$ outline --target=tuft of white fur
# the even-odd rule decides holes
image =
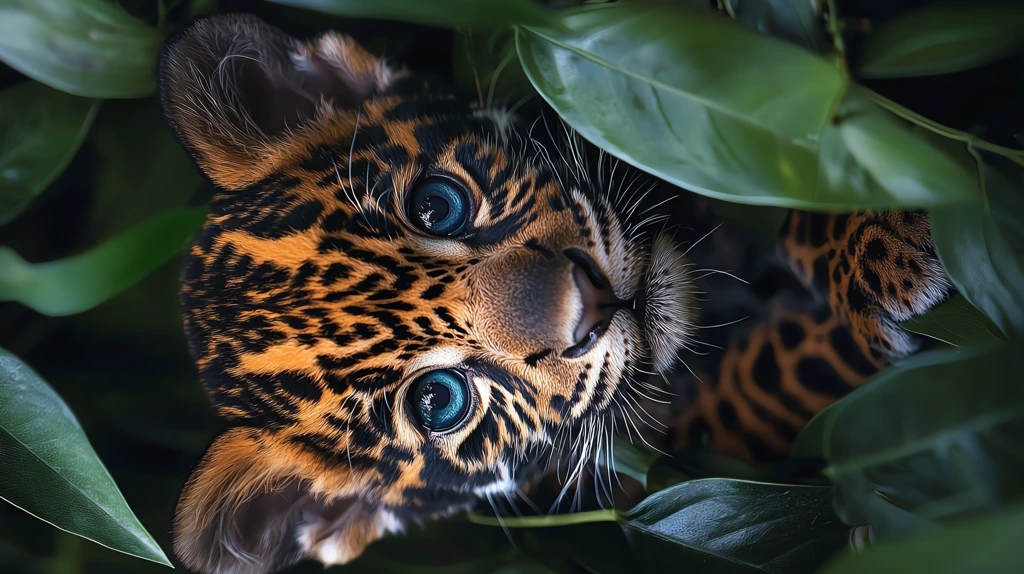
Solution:
[[[667,234],[660,234],[654,241],[651,252],[651,259],[645,274],[645,289],[644,328],[655,369],[663,374],[670,370],[677,357],[679,351],[691,341],[695,334],[695,322],[696,314],[693,282],[688,272],[688,267],[681,253]]]

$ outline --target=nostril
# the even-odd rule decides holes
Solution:
[[[599,266],[590,255],[578,248],[570,248],[563,251],[567,258],[574,263],[574,272],[577,268],[582,271],[593,286],[598,289],[609,289],[609,283],[604,275],[601,271]]]
[[[573,262],[572,279],[580,295],[582,306],[581,314],[573,333],[574,345],[563,352],[562,356],[568,358],[577,357],[587,352],[606,331],[612,317],[618,309],[623,308],[627,305],[616,297],[609,282],[593,259],[580,249],[572,248],[562,252]]]

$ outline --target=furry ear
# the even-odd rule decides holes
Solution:
[[[327,500],[309,493],[309,480],[304,480],[302,463],[260,440],[259,430],[236,427],[219,436],[209,448],[183,489],[175,511],[174,532],[174,551],[179,560],[191,570],[203,574],[270,574],[304,559],[314,559],[326,565],[345,563],[359,556],[367,545],[388,532],[400,530],[401,526],[392,513],[355,495]]]
[[[351,109],[387,89],[393,75],[384,63],[367,52],[350,37],[335,33],[327,33],[309,42],[302,42],[250,15],[221,15],[197,21],[169,42],[161,54],[159,67],[160,95],[164,111],[180,141],[191,153],[205,173],[217,184],[228,189],[240,187],[259,179],[271,167],[266,165],[273,144],[278,143],[283,135],[314,122],[332,108]]]

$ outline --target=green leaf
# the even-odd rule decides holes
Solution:
[[[646,451],[622,438],[617,438],[613,450],[613,467],[616,472],[630,477],[639,482],[646,489],[648,485],[648,474],[651,468],[661,455]]]
[[[874,546],[861,554],[844,555],[830,563],[822,570],[822,574],[906,574],[911,571],[932,574],[957,574],[973,572],[991,574],[1017,574],[1024,563],[1024,546],[1020,542],[1020,533],[1024,531],[1024,508],[1018,506],[994,515],[958,524],[946,529],[892,544]]]
[[[846,545],[850,529],[840,522],[830,508],[830,491],[828,487],[783,485],[724,479],[704,479],[685,482],[650,496],[624,515],[622,524],[633,549],[634,558],[645,562],[637,571],[687,571],[745,573],[772,573],[811,572]]]
[[[1006,339],[992,321],[970,303],[961,295],[957,294],[931,311],[900,323],[904,329],[959,347],[981,344],[993,344]]]
[[[826,37],[823,28],[823,15],[818,11],[815,1],[774,0],[723,0],[727,10],[737,21],[761,33],[767,34],[785,39],[821,53],[827,45],[825,41]]]
[[[172,566],[159,546],[134,516],[110,475],[96,455],[76,418],[55,391],[29,367],[6,350],[0,348],[0,461],[0,498],[57,527],[115,550],[165,565]]]
[[[951,73],[976,67],[1005,56],[1024,45],[1024,36],[1020,32],[1024,24],[1024,9],[1018,6],[986,2],[973,2],[956,5],[941,4],[910,12],[885,22],[866,38],[860,60],[859,75],[865,78],[886,78],[924,76]]]
[[[477,0],[432,0],[428,2],[421,0],[270,0],[273,2],[343,16],[390,19],[444,27],[495,28],[519,24],[544,24],[551,20],[550,14],[533,0],[491,0],[484,2]]]
[[[206,207],[168,213],[145,222],[85,253],[52,262],[29,264],[10,248],[0,248],[0,301],[18,301],[46,315],[61,316],[85,311],[99,304],[140,280],[186,246],[195,232],[199,229],[205,216]]]
[[[908,205],[929,205],[938,191],[942,197],[959,201],[977,201],[980,197],[974,167],[966,165],[927,138],[908,129],[907,124],[868,100],[866,96],[856,89],[851,91],[841,110],[838,131],[845,148],[856,162],[882,187]]]
[[[815,416],[799,435],[792,451],[799,456],[823,456],[829,464],[825,472],[834,483],[836,512],[848,523],[866,521],[873,524],[882,538],[934,528],[937,522],[971,513],[1000,507],[1004,502],[1024,497],[1024,486],[1018,478],[1024,474],[1024,459],[1019,458],[1019,446],[1024,440],[1024,386],[1019,384],[1019,374],[1024,367],[1024,356],[1018,347],[945,348],[920,353],[875,375],[861,387]]]
[[[98,98],[127,98],[147,96],[155,92],[157,54],[163,42],[163,34],[131,16],[114,3],[99,0],[0,0],[0,59],[23,74],[59,90],[80,96]]]
[[[983,312],[1006,334],[1012,337],[1024,334],[1024,246],[1024,169],[1000,158],[992,157],[993,164],[985,167],[985,203],[937,208],[931,212],[932,237],[939,258],[950,279],[961,294],[978,309]]]
[[[98,101],[71,96],[30,81],[0,92],[0,227],[19,215],[32,199],[44,191],[61,173],[75,154],[88,132],[99,106]]]
[[[564,20],[569,34],[529,28],[518,31],[517,46],[521,62],[534,86],[568,124],[596,145],[628,163],[682,187],[725,201],[824,210],[858,209],[863,207],[926,206],[975,199],[972,176],[926,140],[914,137],[909,129],[855,91],[847,94],[838,110],[839,127],[826,123],[832,106],[845,89],[840,71],[820,57],[781,40],[757,34],[723,18],[659,6],[617,3],[570,11]],[[924,190],[914,179],[920,175],[931,188]],[[883,157],[872,146],[891,152]],[[950,177],[944,181],[932,173]]]

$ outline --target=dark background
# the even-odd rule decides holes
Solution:
[[[182,336],[177,297],[178,256],[141,282],[89,312],[62,318],[45,317],[18,304],[0,304],[0,345],[22,358],[59,392],[79,418],[93,446],[110,471],[136,515],[170,555],[170,528],[174,500],[190,469],[220,427],[199,384]],[[11,246],[30,262],[51,260],[80,252],[152,216],[177,207],[203,202],[211,190],[172,139],[155,99],[105,101],[87,140],[62,176],[15,221],[0,229],[0,245]],[[1015,57],[975,70],[940,77],[878,82],[870,86],[929,118],[1005,146],[1019,146],[1013,136],[1024,131],[1024,57]],[[252,11],[296,36],[307,36],[331,28],[353,35],[373,52],[450,79],[459,39],[454,31],[385,21],[345,20],[257,1],[224,0],[218,11]],[[123,555],[62,532],[0,502],[0,573],[166,572],[165,568]],[[538,564],[517,562],[512,547],[499,528],[461,524],[432,526],[425,536],[381,542],[351,569],[409,570],[406,565],[439,566],[461,563],[444,571],[482,572],[502,568],[538,571]],[[561,529],[544,530],[544,541],[534,533],[515,533],[516,543],[522,550],[559,544],[566,555],[580,550],[614,557],[617,538],[614,525],[589,525],[594,537],[579,529],[569,536]],[[864,0],[839,3],[845,15],[878,21],[927,1]],[[121,3],[141,17],[155,20],[154,2],[140,0]],[[25,80],[23,76],[0,64],[0,90]],[[580,568],[553,556],[547,566],[561,570]],[[599,545],[585,545],[588,538],[605,540]],[[856,58],[856,34],[852,35],[852,57]]]

